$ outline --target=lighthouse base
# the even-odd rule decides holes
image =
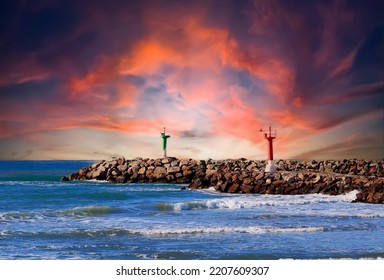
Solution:
[[[273,173],[277,171],[277,167],[274,165],[274,161],[272,160],[268,160],[268,162],[265,168],[265,172],[269,173]]]

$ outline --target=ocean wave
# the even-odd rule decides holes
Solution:
[[[180,228],[157,228],[134,230],[129,230],[130,233],[144,235],[158,235],[162,236],[167,235],[174,235],[197,234],[224,234],[235,233],[254,234],[277,233],[282,233],[305,232],[312,232],[323,231],[326,229],[323,227],[273,227],[259,227],[255,226],[243,227],[206,227],[200,226],[202,227]]]
[[[34,218],[36,218],[36,213],[30,212],[9,212],[7,213],[0,213],[0,221],[17,220],[28,220]]]
[[[109,214],[120,213],[124,212],[124,209],[116,207],[107,206],[103,206],[91,205],[93,206],[77,207],[65,210],[56,211],[58,214],[66,216],[70,215],[77,216],[100,216]]]
[[[125,210],[121,208],[108,206],[102,206],[92,205],[94,206],[77,207],[69,209],[63,210],[54,210],[56,211],[48,210],[32,212],[27,211],[23,212],[21,211],[0,213],[0,222],[25,221],[30,221],[43,220],[48,218],[63,217],[72,216],[76,217],[93,216],[100,216],[124,212]]]
[[[171,228],[154,228],[132,229],[104,229],[94,230],[88,229],[84,230],[64,231],[41,232],[5,231],[1,232],[0,234],[4,236],[11,235],[30,235],[44,237],[44,238],[61,237],[75,238],[80,237],[93,237],[93,238],[129,235],[138,235],[145,236],[162,237],[180,235],[190,235],[235,234],[249,234],[253,235],[258,234],[270,234],[293,233],[318,232],[325,231],[326,229],[322,227],[299,227],[293,228],[285,227],[287,228],[279,227],[257,227],[253,226],[247,227],[202,227],[196,227],[186,228],[182,227],[178,228],[177,227]]]
[[[268,206],[289,206],[322,203],[349,202],[353,200],[356,196],[357,192],[355,191],[348,194],[336,196],[333,196],[318,194],[290,196],[282,195],[245,195],[227,196],[219,198],[198,200],[186,202],[168,203],[159,203],[156,207],[160,210],[174,210],[176,211],[202,209],[249,209]]]
[[[0,232],[0,236],[7,236],[12,234],[12,231],[6,230],[1,230]]]
[[[9,180],[7,181],[0,181],[0,187],[1,185],[8,186],[17,186],[24,187],[22,186],[31,187],[37,186],[42,187],[58,186],[60,183],[64,183],[57,180],[53,181],[45,180],[34,180],[36,181],[30,180],[25,180],[21,181],[19,180],[15,180],[13,181]]]

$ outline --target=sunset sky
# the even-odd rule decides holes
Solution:
[[[165,125],[171,137],[168,141],[168,156],[204,159],[240,158],[267,159],[267,142],[259,131],[270,126],[278,131],[274,146],[276,159],[334,159],[349,158],[380,159],[384,157],[384,78],[383,1],[363,1],[209,0],[181,1],[173,0],[107,1],[43,0],[31,1],[5,0],[0,5],[0,159],[107,159],[114,156],[158,158],[162,156],[160,133]]]

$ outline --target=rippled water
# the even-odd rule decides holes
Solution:
[[[94,181],[80,182],[60,182],[60,176],[68,174],[92,163],[83,161],[20,161],[16,162],[0,162],[0,259],[288,259],[370,258],[375,259],[384,257],[384,209],[382,205],[373,205],[349,203],[355,198],[356,192],[338,196],[310,195],[289,196],[222,194],[212,191],[182,191],[180,185],[158,184],[112,184]]]

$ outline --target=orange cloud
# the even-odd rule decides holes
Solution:
[[[91,71],[83,77],[72,77],[69,81],[67,87],[69,94],[68,96],[69,100],[74,100],[89,103],[103,103],[113,107],[134,106],[138,93],[137,88],[131,83],[126,80],[124,76],[119,74],[114,56],[111,57],[104,57],[99,61],[94,70]]]
[[[119,93],[120,103],[134,105],[138,90],[124,80],[124,76],[131,75],[141,76],[151,79],[151,75],[160,75],[166,82],[168,92],[181,92],[188,102],[201,98],[203,103],[209,96],[216,95],[220,87],[214,84],[220,84],[220,72],[228,56],[228,47],[235,42],[230,40],[226,30],[204,26],[199,22],[199,18],[194,16],[177,19],[179,23],[176,31],[169,20],[153,19],[148,19],[148,25],[149,32],[140,40],[131,44],[120,54],[108,57],[102,57],[93,70],[83,77],[73,77],[69,83],[70,98],[77,99],[83,96],[89,96],[101,102],[106,102],[109,95],[108,88],[112,86]],[[166,75],[162,74],[167,67],[171,68]],[[202,77],[207,74],[212,77]]]
[[[217,111],[210,114],[210,118],[212,122],[212,133],[217,134],[226,134],[235,136],[242,139],[247,139],[254,142],[260,142],[260,135],[259,130],[263,127],[263,123],[257,117],[257,110],[249,104],[248,105],[244,99],[246,98],[246,92],[238,87],[231,87],[229,91],[229,95],[227,99],[222,99],[220,103],[218,103],[216,107]]]
[[[219,28],[207,27],[200,22],[198,17],[190,16],[177,19],[179,23],[176,31],[169,20],[148,20],[149,32],[140,40],[128,46],[122,53],[100,59],[92,71],[83,77],[73,77],[67,85],[70,92],[69,99],[78,101],[104,104],[113,108],[121,107],[127,105],[135,109],[134,117],[141,119],[147,117],[140,114],[138,100],[147,87],[158,87],[160,82],[166,86],[162,94],[168,94],[171,101],[178,98],[179,102],[174,105],[179,112],[170,111],[165,99],[159,97],[152,106],[155,112],[159,112],[162,119],[155,123],[162,125],[170,125],[177,131],[189,130],[200,125],[201,117],[195,113],[201,106],[210,106],[215,107],[215,102],[222,99],[226,94],[228,84],[225,80],[223,68],[230,52],[229,48],[236,43],[229,38],[227,31]],[[124,79],[127,75],[143,77],[145,84],[138,86],[129,83]],[[111,100],[110,87],[116,92],[117,100]],[[116,112],[117,119],[121,116],[122,112]]]
[[[189,16],[178,19],[177,30],[169,20],[160,21],[149,20],[148,27],[151,30],[147,36],[133,46],[133,50],[125,53],[120,59],[119,68],[121,74],[151,74],[156,73],[165,65],[174,65],[180,68],[206,68],[218,70],[222,65],[227,53],[226,49],[230,42],[227,30],[203,26],[197,16]]]
[[[181,92],[188,101],[192,101],[202,98],[205,102],[208,96],[217,95],[222,76],[221,72],[229,54],[231,45],[235,44],[233,40],[229,38],[228,31],[223,29],[204,26],[199,16],[188,16],[170,20],[160,18],[149,20],[148,24],[150,29],[155,30],[135,46],[132,51],[125,55],[120,66],[122,73],[126,73],[148,75],[161,72],[164,67],[170,66],[172,70],[164,76],[167,83],[168,90],[171,92]],[[172,20],[175,20],[177,28],[175,30]]]
[[[282,127],[290,127],[300,129],[302,129],[308,132],[314,132],[318,130],[313,126],[312,122],[311,124],[311,119],[307,116],[296,113],[294,113],[291,111],[287,109],[288,110],[272,110],[269,114],[270,118],[272,119]]]

